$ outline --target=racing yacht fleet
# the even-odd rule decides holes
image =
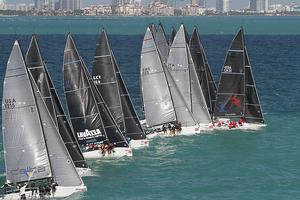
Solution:
[[[11,51],[7,64],[3,87],[2,114],[2,129],[6,179],[0,199],[21,199],[64,198],[77,195],[88,190],[81,178],[92,174],[88,164],[88,160],[111,159],[133,156],[133,150],[148,147],[151,139],[156,136],[194,135],[203,131],[239,129],[251,129],[256,130],[265,124],[256,86],[245,43],[243,27],[238,31],[229,48],[222,68],[220,81],[217,88],[196,26],[193,31],[190,38],[183,23],[177,31],[173,28],[170,37],[166,36],[162,23],[158,25],[150,24],[147,28],[142,43],[140,59],[140,79],[142,104],[145,118],[140,121],[111,47],[106,31],[102,30],[97,42],[92,64],[92,72],[90,73],[76,46],[71,34],[67,34],[63,60],[63,85],[67,108],[65,111],[42,56],[36,36],[32,36],[27,53],[23,56],[20,43],[16,40]]]

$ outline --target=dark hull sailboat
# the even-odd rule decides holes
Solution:
[[[138,148],[148,146],[149,143],[143,130],[138,118],[123,80],[116,61],[113,55],[109,45],[106,32],[103,30],[101,35],[97,44],[96,52],[94,57],[93,66],[93,81],[107,106],[112,114],[119,127],[125,136],[130,139],[130,146],[134,148]]]
[[[259,99],[257,93],[256,87],[251,68],[249,60],[247,51],[245,45],[243,28],[242,27],[233,40],[227,54],[224,65],[222,70],[221,77],[218,88],[214,114],[214,119],[220,119],[224,118],[226,119],[235,120],[240,118],[245,124],[255,124],[257,125],[264,124],[264,119]]]
[[[64,87],[69,113],[74,131],[77,135],[78,142],[83,150],[83,154],[86,159],[94,159],[102,157],[111,157],[132,156],[132,152],[126,140],[105,103],[101,95],[94,84],[83,61],[79,55],[72,38],[68,35],[64,56]],[[107,145],[114,148],[112,149],[106,149]]]
[[[18,41],[16,41],[12,50],[8,62],[4,81],[3,94],[3,104],[2,111],[4,155],[6,170],[6,182],[5,189],[10,192],[1,196],[1,199],[33,199],[42,198],[38,192],[34,197],[30,188],[36,182],[49,184],[50,181],[57,184],[56,191],[51,191],[49,195],[43,196],[46,198],[64,198],[76,193],[86,191],[86,188],[78,173],[70,155],[59,133],[59,131],[50,113],[37,85],[32,75],[28,73]],[[14,190],[19,183],[23,186],[18,190]]]
[[[89,169],[81,151],[78,143],[74,133],[70,125],[57,94],[54,86],[45,64],[40,53],[37,41],[35,36],[33,34],[26,56],[25,60],[29,73],[33,76],[34,80],[38,87],[40,94],[45,102],[50,113],[68,150],[76,167],[81,175],[84,175]]]
[[[216,90],[217,90],[212,74],[205,52],[200,40],[198,32],[196,27],[195,27],[191,36],[189,46],[190,50],[196,70],[198,78],[199,81],[203,92],[207,107],[212,117],[214,109],[216,98]]]

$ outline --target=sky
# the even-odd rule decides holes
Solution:
[[[249,0],[230,0],[230,8],[233,9],[246,8],[248,4]],[[83,5],[86,6],[92,4],[106,4],[111,2],[111,0],[83,0]],[[287,4],[293,2],[300,4],[300,0],[269,0],[269,4],[279,4],[277,3]],[[33,3],[33,0],[6,0],[7,3]],[[207,2],[208,7],[215,7],[216,1],[217,0],[206,0]],[[188,2],[191,0],[176,0],[178,2],[175,4],[186,4],[183,2]],[[142,2],[149,2],[152,0],[142,0]],[[178,3],[181,2],[183,3]]]

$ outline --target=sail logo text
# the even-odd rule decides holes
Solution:
[[[15,107],[16,100],[13,98],[9,98],[11,99],[5,99],[5,102],[4,100],[5,104],[4,105],[5,109],[14,109]]]
[[[102,79],[101,75],[95,75],[97,76],[93,76],[93,81],[95,85],[97,85],[101,84],[101,79]]]
[[[83,132],[77,132],[78,139],[80,140],[93,138],[103,136],[103,135],[99,129],[93,130],[84,129],[86,130]]]
[[[233,72],[232,71],[232,67],[230,66],[224,66],[224,72],[229,73]]]

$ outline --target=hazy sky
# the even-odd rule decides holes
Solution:
[[[243,8],[247,7],[249,0],[230,0],[230,8],[233,9]],[[110,0],[83,0],[83,5],[98,4],[105,3],[109,3],[112,1]],[[300,0],[269,0],[270,3],[269,4],[281,3],[285,3],[285,4],[293,2],[298,3],[300,4]],[[33,0],[6,0],[8,4],[9,3],[33,3]],[[215,4],[216,0],[207,0],[207,3],[208,7],[215,7]],[[184,2],[188,2],[191,0],[176,0],[177,2],[178,5],[182,3],[178,3],[181,2],[184,4]],[[142,0],[142,2],[149,2],[153,0],[151,0]]]

